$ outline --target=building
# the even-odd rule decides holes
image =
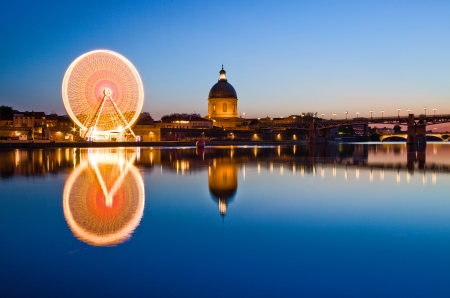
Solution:
[[[208,112],[207,119],[212,119],[214,126],[222,128],[234,128],[239,127],[246,128],[244,124],[244,119],[238,117],[238,99],[236,91],[232,85],[227,80],[225,71],[222,64],[222,68],[219,73],[219,80],[211,89],[208,96]]]
[[[71,120],[69,116],[65,115],[66,116],[57,116],[57,127],[64,128],[69,128],[67,127],[74,128],[75,128],[75,125]]]
[[[13,119],[14,123],[14,127],[43,127],[46,119],[46,116],[44,112],[36,112],[32,111],[34,112],[28,112],[18,113],[14,114]]]
[[[57,127],[58,121],[58,115],[53,113],[54,114],[51,114],[47,115],[45,123],[45,126],[48,128]]]
[[[11,117],[5,117],[1,119],[0,120],[0,127],[13,127],[14,125],[13,118]]]
[[[213,127],[212,123],[213,121],[209,119],[205,119],[198,114],[185,114],[187,113],[180,114],[177,113],[161,117],[160,127],[163,128],[198,129],[210,129]]]

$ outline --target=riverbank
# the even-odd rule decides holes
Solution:
[[[181,141],[172,141],[150,142],[69,142],[59,141],[53,142],[45,140],[32,140],[24,141],[14,140],[6,141],[0,141],[0,148],[32,149],[47,148],[99,148],[122,147],[195,147],[197,142],[193,141],[185,142]],[[242,146],[246,145],[253,146],[288,145],[301,144],[303,145],[308,144],[307,141],[236,141],[207,141],[205,146]]]

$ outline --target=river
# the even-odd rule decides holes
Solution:
[[[0,151],[0,280],[2,297],[34,296],[97,297],[149,296],[156,297],[284,297],[425,297],[444,297],[448,295],[450,259],[450,143],[429,143],[423,152],[408,152],[405,144],[359,143],[307,146],[229,146],[198,149],[190,147],[174,148],[95,148],[13,149]]]

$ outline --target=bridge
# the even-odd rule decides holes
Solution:
[[[430,135],[448,142],[448,134],[426,134],[426,126],[439,124],[450,123],[450,114],[429,116],[423,115],[416,116],[410,113],[407,117],[403,116],[391,117],[375,117],[365,118],[361,117],[349,119],[348,118],[335,120],[336,119],[329,120],[312,117],[308,118],[307,121],[303,121],[304,119],[299,120],[298,117],[294,121],[281,123],[262,123],[260,126],[261,129],[292,129],[309,130],[308,143],[325,142],[325,133],[327,129],[345,126],[372,124],[400,125],[407,126],[407,134],[400,134],[397,136],[406,139],[408,144],[426,143],[426,137]]]
[[[322,129],[343,126],[348,126],[362,124],[377,124],[400,125],[408,126],[409,120],[409,115],[407,116],[383,117],[376,117],[364,118],[364,117],[340,119],[330,119],[330,120],[312,117],[307,120],[300,119],[297,117],[294,121],[282,123],[263,123],[260,125],[262,129],[280,129],[284,128],[293,129],[300,129],[309,130],[311,125],[311,120],[313,118],[316,129]],[[421,115],[417,116],[411,114],[415,122],[425,125],[432,125],[450,123],[450,114],[430,116]]]
[[[450,140],[450,134],[448,133],[427,133],[426,136],[427,140],[434,140],[438,141],[449,142]],[[391,139],[396,139],[400,138],[405,140],[406,142],[408,134],[404,133],[394,133],[392,134],[388,134],[382,135],[380,136],[380,140],[381,142],[386,141],[384,140],[388,141]]]

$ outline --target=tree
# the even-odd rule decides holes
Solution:
[[[303,113],[301,114],[305,116],[303,117],[315,117],[317,116],[317,112],[309,112],[305,113]]]
[[[11,107],[2,105],[1,107],[0,105],[0,119],[13,119],[14,113],[19,111],[12,110],[14,109]]]
[[[250,126],[259,124],[261,122],[257,119],[252,119],[249,123]]]
[[[380,134],[377,127],[376,126],[372,128],[369,128],[369,134],[372,135],[380,135]]]
[[[345,135],[355,135],[355,132],[353,126],[340,126],[339,129],[339,134],[342,135],[342,134]]]

